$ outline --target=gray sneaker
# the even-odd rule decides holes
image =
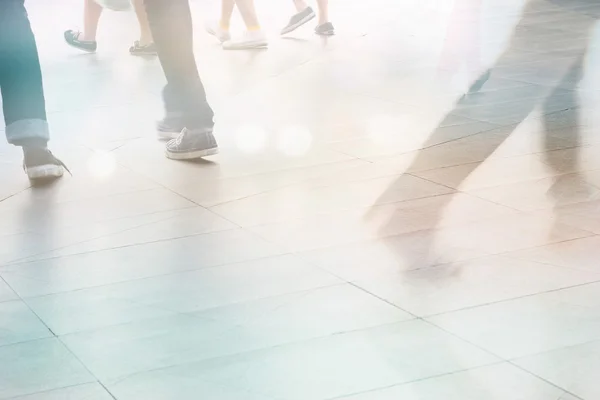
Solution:
[[[314,11],[311,7],[307,7],[307,8],[300,12],[292,16],[287,26],[282,29],[281,36],[292,32],[316,17],[316,15]]]
[[[162,120],[157,122],[156,127],[159,140],[164,140],[168,141],[177,138],[185,127],[185,123],[183,119],[183,113],[175,112],[168,112],[166,116]]]
[[[177,138],[170,141],[166,144],[166,157],[175,160],[188,160],[202,158],[208,156],[218,154],[218,146],[211,127],[207,129],[195,130],[184,129]]]

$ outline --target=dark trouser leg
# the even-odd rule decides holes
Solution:
[[[193,31],[191,13],[188,0],[144,0],[152,34],[158,51],[158,55],[168,83],[163,94],[167,113],[182,113],[185,125],[189,130],[212,128],[213,124],[213,112],[207,101],[204,87],[199,76],[193,50]]]
[[[0,87],[2,94],[3,111],[6,127],[6,134],[8,142],[19,146],[34,145],[45,146],[49,138],[41,73],[36,43],[24,5],[24,0],[0,0]]]

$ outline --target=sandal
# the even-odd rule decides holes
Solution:
[[[156,47],[154,43],[150,43],[146,45],[141,45],[139,41],[135,41],[133,45],[131,46],[129,50],[131,55],[141,56],[145,56],[156,55],[157,53]]]

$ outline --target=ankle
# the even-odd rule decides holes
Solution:
[[[84,42],[96,42],[96,38],[95,35],[93,35],[87,34],[83,32],[78,35],[77,40]]]
[[[229,31],[230,27],[230,23],[228,21],[224,21],[222,20],[220,21],[219,22],[219,28],[224,31]]]
[[[297,10],[297,12],[302,12],[306,10],[310,6],[304,1],[295,1],[295,5]]]
[[[153,43],[153,41],[152,37],[145,36],[141,36],[138,41],[140,46],[147,46]]]
[[[33,139],[26,139],[18,143],[17,145],[21,147],[24,153],[35,151],[46,150],[47,148],[47,141],[42,139],[37,139],[31,138]]]

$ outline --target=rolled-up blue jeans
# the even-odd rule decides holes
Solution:
[[[40,65],[36,43],[24,4],[24,0],[0,0],[0,88],[2,96],[2,104],[8,142],[17,146],[38,145],[45,145],[49,139],[49,130],[46,115],[45,102]]]

